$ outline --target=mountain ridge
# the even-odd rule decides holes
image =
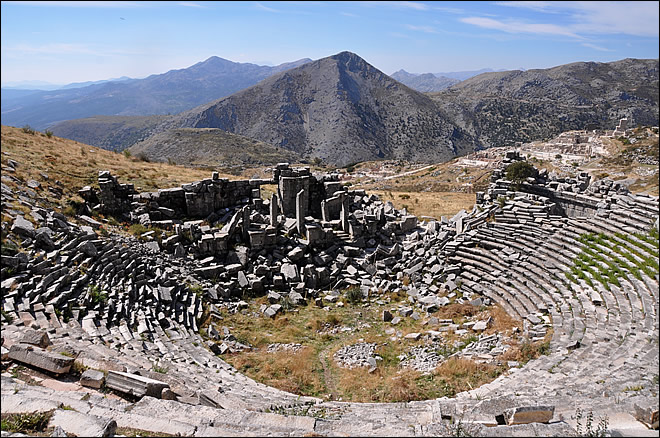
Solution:
[[[210,57],[188,68],[171,70],[162,74],[151,75],[146,78],[96,83],[84,87],[43,91],[3,100],[2,105],[2,124],[20,126],[27,124],[38,130],[46,129],[61,121],[99,115],[118,116],[138,116],[176,114],[217,98],[223,97],[250,86],[271,75],[311,61],[307,58],[272,67],[246,63],[238,63],[217,57]]]
[[[435,161],[454,157],[458,151],[469,150],[467,137],[438,109],[430,98],[396,81],[351,52],[343,52],[317,60],[268,78],[258,84],[227,97],[206,104],[167,120],[160,130],[176,127],[201,128],[218,128],[291,150],[312,159],[317,158],[330,163],[344,165],[352,162],[383,158],[391,158]],[[416,148],[407,148],[409,140],[417,142]]]
[[[271,76],[257,84],[226,97],[212,101],[173,116],[162,116],[158,120],[145,118],[138,127],[132,126],[122,137],[134,139],[133,143],[117,142],[117,131],[125,130],[118,119],[98,117],[93,120],[69,121],[53,128],[57,136],[75,135],[77,125],[97,124],[95,129],[87,129],[88,135],[95,136],[97,143],[119,149],[145,141],[157,133],[163,139],[165,131],[183,128],[217,128],[296,152],[307,160],[320,159],[328,163],[339,164],[376,159],[403,159],[415,161],[440,161],[483,147],[514,145],[518,143],[548,138],[565,131],[590,128],[613,129],[621,118],[628,117],[630,124],[658,125],[658,60],[629,59],[607,63],[580,62],[544,69],[484,73],[435,93],[420,93],[386,75],[352,52],[342,52]]]

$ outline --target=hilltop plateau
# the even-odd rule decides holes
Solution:
[[[641,192],[657,190],[658,156],[658,128],[633,128],[616,138],[585,137],[585,132],[567,132],[543,144],[525,144],[517,151],[490,148],[446,163],[423,165],[400,161],[363,163],[340,168],[276,167],[245,169],[243,177],[146,161],[128,153],[117,153],[30,130],[2,126],[2,432],[88,436],[164,435],[356,435],[381,436],[514,435],[567,436],[584,431],[586,414],[589,433],[645,435],[657,430],[658,329],[658,198]],[[451,205],[433,206],[448,194],[429,191],[450,189],[463,196]],[[601,173],[626,171],[618,182]],[[383,189],[382,199],[359,185]],[[510,171],[521,168],[531,171],[520,175]],[[638,183],[637,194],[625,187]],[[592,176],[582,170],[592,165]]]

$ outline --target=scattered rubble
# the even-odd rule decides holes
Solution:
[[[89,391],[103,384],[98,372],[106,371],[105,385],[121,394],[129,394],[140,401],[106,400],[93,394],[88,402],[42,386],[22,385],[19,379],[3,374],[2,413],[58,409],[62,402],[85,407],[80,423],[96,426],[99,434],[111,434],[114,427],[132,427],[157,433],[221,435],[236,431],[258,434],[337,434],[379,430],[378,434],[409,435],[413,423],[415,435],[436,435],[446,407],[469,406],[474,414],[487,413],[490,422],[497,414],[485,408],[479,397],[507,405],[506,423],[547,422],[579,403],[594,409],[633,412],[633,400],[643,418],[657,423],[657,398],[646,385],[620,403],[623,389],[658,371],[657,350],[647,348],[658,335],[657,277],[626,278],[620,288],[589,290],[562,277],[579,247],[575,237],[585,233],[641,232],[658,226],[658,198],[633,194],[612,180],[591,181],[587,174],[562,179],[546,172],[517,186],[503,179],[503,171],[495,171],[488,192],[479,193],[474,208],[449,218],[419,220],[370,194],[342,186],[337,175],[319,176],[281,164],[269,180],[229,181],[217,177],[151,193],[139,193],[129,184],[121,184],[105,170],[99,173],[99,192],[89,187],[80,191],[89,208],[153,228],[142,240],[109,232],[104,221],[80,216],[80,225],[34,201],[39,187],[20,195],[2,185],[3,216],[12,221],[1,225],[9,243],[2,256],[3,362],[9,359],[48,373],[67,374],[76,363],[98,371],[84,374],[80,382]],[[405,306],[382,313],[386,325],[394,325],[406,318],[430,318],[440,308],[454,302],[482,307],[498,302],[510,316],[524,322],[523,336],[532,341],[544,338],[552,328],[551,352],[524,367],[453,399],[412,402],[398,406],[339,405],[268,388],[240,374],[217,356],[247,348],[222,329],[208,330],[210,341],[200,338],[198,324],[203,312],[224,307],[233,312],[245,311],[244,292],[268,297],[269,303],[255,318],[275,317],[298,306],[340,302],[340,289],[357,287],[365,299],[376,299],[385,292],[400,292],[409,298]],[[486,335],[490,321],[476,320],[451,330],[458,335],[473,331],[478,340],[459,351],[461,356],[489,362],[507,349],[501,334]],[[342,366],[377,368],[376,344],[361,343],[340,348],[333,358]],[[413,348],[401,363],[427,373],[437,366],[443,356],[431,345]],[[314,404],[314,412],[344,410],[331,420],[305,416],[279,416],[276,408]],[[68,425],[79,421],[59,409],[53,423],[68,433],[84,433]],[[260,185],[275,184],[278,192],[267,201],[260,198]],[[410,342],[435,338],[437,333],[411,333]],[[3,207],[14,200],[29,209],[28,214]],[[298,344],[271,348],[298,351]],[[504,165],[521,158],[511,152]],[[506,398],[512,393],[521,394],[513,403]],[[608,388],[592,382],[608,379]]]

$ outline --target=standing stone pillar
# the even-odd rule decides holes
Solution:
[[[297,227],[298,231],[301,236],[305,236],[305,213],[306,215],[305,209],[304,196],[305,192],[304,189],[299,191],[296,197],[296,213]]]
[[[250,210],[249,206],[245,206],[244,208],[243,206],[242,217],[242,221],[243,227],[242,232],[243,242],[248,243],[249,241],[250,216]]]
[[[461,217],[458,217],[455,223],[455,230],[457,235],[463,233],[463,216],[459,216]]]
[[[345,193],[341,193],[341,207],[340,220],[342,229],[345,233],[349,233],[349,201],[348,197]]]
[[[276,227],[277,226],[279,209],[278,202],[278,198],[277,194],[273,193],[270,200],[270,225],[274,227]]]
[[[329,222],[330,220],[329,207],[328,209],[327,202],[324,200],[321,201],[321,206],[322,220],[325,222]]]

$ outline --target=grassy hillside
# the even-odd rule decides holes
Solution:
[[[40,183],[42,187],[35,189],[39,197],[46,199],[54,205],[66,206],[66,199],[77,199],[77,191],[86,185],[96,185],[98,170],[109,170],[123,183],[131,183],[145,191],[177,186],[184,183],[210,177],[211,169],[189,168],[161,163],[146,162],[123,154],[105,150],[74,141],[46,135],[35,131],[28,131],[18,128],[1,126],[1,139],[3,184],[12,189],[23,187],[28,180],[34,180]],[[49,190],[49,186],[64,193],[60,199]],[[18,163],[15,172],[10,172],[9,159]],[[228,178],[237,179],[237,176],[223,175]],[[13,177],[23,183],[16,182]]]

